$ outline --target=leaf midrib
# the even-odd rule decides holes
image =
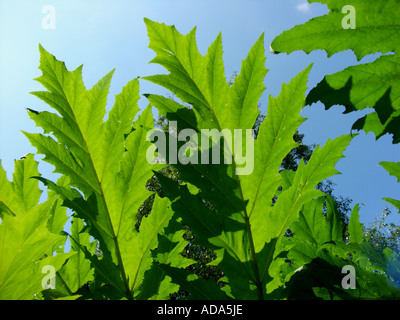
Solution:
[[[239,191],[242,203],[242,207],[239,211],[243,218],[246,226],[246,231],[248,238],[252,258],[251,259],[253,264],[259,298],[262,299],[263,297],[263,293],[262,284],[259,277],[260,277],[254,244],[253,240],[251,227],[245,204],[242,188],[239,177],[237,176],[236,171],[237,168],[234,156],[232,154],[232,162],[235,173],[235,177]],[[215,113],[214,108],[210,103],[203,93],[199,88],[197,84],[186,69],[178,57],[174,53],[174,56],[179,63],[181,67],[186,73],[197,90],[206,102],[206,105],[211,111],[219,129],[221,132],[222,128],[220,123]],[[225,243],[230,250],[232,251],[239,261],[241,261],[234,250],[226,243]],[[190,64],[192,65],[192,59],[189,53]],[[241,117],[243,113],[241,111],[239,122],[240,124]],[[212,183],[219,189],[221,189],[214,182]],[[254,71],[252,71],[250,78],[254,75]],[[232,207],[236,207],[235,206],[230,200]],[[169,49],[169,46],[163,41],[163,42]],[[176,43],[175,35],[173,38]],[[252,278],[250,274],[249,276],[250,280]],[[246,96],[248,91],[246,90]]]
[[[125,287],[127,291],[126,294],[130,297],[129,285],[125,271],[117,237],[116,237],[111,218],[108,206],[104,196],[104,193],[101,182],[98,175],[86,141],[83,135],[81,128],[79,124],[75,113],[70,103],[67,98],[64,90],[62,86],[60,86],[63,94],[72,112],[73,118],[76,122],[80,137],[81,136],[87,150],[87,155],[91,165],[91,169],[92,169],[96,179],[100,191],[99,195],[103,203],[104,207],[106,211],[107,220],[109,224],[111,233],[112,239],[114,243],[119,267],[120,267],[121,273]],[[76,94],[77,90],[75,88],[74,93],[74,102],[76,98]],[[56,80],[60,83],[56,74]],[[51,68],[52,72],[54,70]],[[95,188],[92,189],[96,190]]]

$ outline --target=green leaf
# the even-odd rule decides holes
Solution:
[[[335,202],[330,196],[322,196],[304,204],[299,214],[299,219],[290,225],[290,229],[292,236],[283,238],[275,250],[288,259],[283,263],[277,259],[272,263],[269,274],[274,280],[269,283],[267,287],[270,292],[284,285],[300,268],[309,263],[314,259],[321,258],[321,252],[333,245],[340,251],[344,245],[343,236],[344,223],[342,221]],[[290,260],[290,265],[286,262]]]
[[[15,216],[24,213],[36,205],[37,205],[42,192],[38,186],[38,182],[30,178],[39,175],[37,168],[37,162],[33,160],[33,155],[29,153],[24,160],[15,160],[15,169],[12,182],[8,181],[5,171],[0,167],[0,214],[3,211]]]
[[[399,16],[397,8],[400,4],[400,0],[388,0],[377,3],[371,0],[357,0],[349,4],[344,1],[322,0],[310,0],[309,2],[327,3],[330,12],[325,16],[314,18],[302,25],[298,25],[276,37],[272,43],[272,47],[274,51],[290,53],[295,50],[304,50],[307,54],[314,50],[322,49],[326,51],[329,57],[335,53],[350,49],[354,52],[359,60],[366,55],[376,53],[396,53],[377,58],[374,62],[350,67],[340,72],[327,76],[312,90],[307,98],[307,105],[321,100],[327,109],[335,105],[344,105],[346,113],[367,108],[374,108],[375,112],[366,115],[355,122],[352,129],[375,133],[377,139],[388,133],[393,135],[393,143],[400,143],[400,137],[399,125],[400,113],[399,96],[400,98],[399,83],[400,66],[397,54],[400,39],[399,32],[400,28],[397,23]],[[356,22],[354,28],[343,27],[349,18]],[[348,10],[354,11],[348,14]]]
[[[336,138],[335,140],[330,140],[321,148],[317,146],[306,166],[305,164],[301,161],[293,179],[292,186],[280,195],[271,210],[266,216],[269,234],[267,240],[281,238],[292,222],[296,221],[301,208],[309,201],[322,195],[322,192],[314,188],[318,183],[333,175],[340,173],[335,169],[335,165],[339,159],[343,157],[342,153],[348,145],[351,139],[350,135],[347,135]]]
[[[391,204],[395,207],[400,210],[400,200],[397,200],[389,198],[382,198],[386,201]]]
[[[345,113],[372,107],[376,110],[359,119],[354,123],[353,128],[359,130],[363,129],[366,132],[375,132],[377,139],[388,133],[393,135],[393,142],[397,144],[400,140],[400,134],[398,127],[400,116],[400,82],[399,78],[400,70],[400,61],[397,56],[390,55],[383,56],[371,63],[356,65],[334,74],[326,76],[309,94],[307,98],[307,103],[311,104],[320,100],[325,105],[326,110],[335,105],[344,105],[346,109]]]
[[[292,224],[291,230],[295,235],[295,237],[314,244],[317,246],[330,242],[339,242],[343,240],[343,222],[342,224],[334,200],[328,196],[318,198],[313,201],[307,203],[301,211],[299,220]],[[326,206],[326,212],[324,216],[323,209],[324,203]]]
[[[73,256],[71,257],[59,272],[59,277],[62,278],[64,284],[67,289],[67,294],[68,292],[74,293],[86,283],[94,279],[94,270],[91,265],[90,260],[86,259],[85,252],[81,249],[83,245],[92,254],[94,254],[96,246],[96,242],[90,242],[90,234],[84,231],[84,224],[82,220],[74,217],[71,224],[71,251],[78,252]]]
[[[48,229],[53,233],[65,235],[64,231],[64,227],[68,219],[67,212],[67,207],[62,206],[63,202],[62,198],[60,197],[54,192],[50,188],[46,197],[51,198],[56,196],[59,198],[53,207],[54,211],[51,216],[48,222]],[[65,176],[61,176],[57,182],[59,185],[66,186],[68,185],[69,181]],[[40,181],[43,179],[40,177],[31,177]]]
[[[290,53],[296,50],[302,50],[309,54],[312,51],[321,49],[326,51],[329,57],[338,52],[350,49],[354,52],[358,60],[367,55],[379,52],[384,53],[390,52],[399,47],[400,35],[398,21],[400,17],[398,10],[396,10],[400,4],[399,0],[390,0],[377,2],[372,0],[355,0],[350,3],[344,0],[309,0],[308,3],[319,3],[326,4],[329,10],[328,14],[323,16],[314,18],[302,25],[296,26],[290,30],[284,32],[273,40],[271,47],[276,52],[283,52]],[[347,26],[347,18],[351,18],[348,10],[347,5],[351,5],[354,9],[355,15],[355,29],[343,28],[342,21]]]
[[[151,267],[151,251],[157,244],[157,234],[162,231],[171,216],[164,201],[156,201],[154,212],[142,225],[139,233],[135,232],[136,216],[138,209],[151,194],[146,188],[146,183],[153,174],[151,169],[161,168],[147,163],[146,152],[151,143],[146,140],[147,132],[152,128],[154,122],[150,108],[145,108],[134,123],[133,121],[138,111],[139,87],[138,79],[131,80],[115,98],[115,102],[105,120],[107,96],[113,71],[109,73],[88,90],[84,87],[81,67],[69,72],[63,62],[59,61],[40,46],[40,68],[43,74],[37,79],[48,91],[32,93],[53,107],[59,114],[47,112],[30,113],[31,118],[43,129],[44,134],[24,133],[38,152],[45,155],[44,160],[55,166],[55,171],[68,177],[69,183],[59,181],[57,185],[45,179],[41,180],[64,199],[64,204],[76,212],[78,218],[83,219],[89,228],[91,236],[99,241],[103,256],[100,260],[88,251],[84,253],[105,283],[111,285],[120,297],[131,298],[142,280],[144,272]],[[80,249],[75,262],[87,271],[78,274],[84,278],[71,284],[73,292],[87,280],[89,262],[77,262],[84,256]],[[83,250],[84,246],[78,245]]]
[[[147,270],[145,274],[143,283],[140,289],[140,293],[137,299],[164,300],[169,299],[171,294],[177,292],[182,284],[178,282],[180,284],[173,283],[171,277],[163,270],[162,265],[168,265],[175,268],[185,268],[196,262],[186,258],[181,254],[189,242],[183,239],[184,232],[186,232],[181,223],[171,218],[167,228],[165,228],[163,234],[158,234],[158,247],[153,252],[154,259],[155,263],[153,264],[151,269]]]
[[[276,193],[282,179],[279,174],[280,167],[283,160],[290,151],[297,146],[293,138],[297,128],[305,121],[299,114],[304,105],[306,85],[311,65],[296,77],[288,84],[283,84],[280,95],[276,98],[270,96],[267,116],[260,126],[259,133],[255,145],[254,166],[254,170],[251,175],[241,177],[242,187],[245,199],[249,199],[247,207],[248,213],[251,219],[252,226],[256,233],[266,235],[259,239],[255,238],[255,245],[258,251],[261,249],[266,240],[268,242],[277,235],[269,233],[264,233],[261,229],[265,227],[266,211],[272,209],[271,200]]]
[[[158,174],[156,175],[166,196],[170,199],[175,215],[182,219],[182,223],[188,225],[195,235],[194,243],[211,248],[217,253],[217,259],[213,263],[222,269],[228,283],[224,290],[237,299],[260,299],[264,297],[268,271],[277,254],[276,245],[293,222],[297,220],[299,212],[303,205],[321,194],[314,188],[319,182],[336,173],[334,166],[342,156],[343,151],[350,141],[350,136],[340,137],[333,141],[328,141],[323,148],[318,148],[306,166],[302,164],[296,173],[291,187],[281,192],[275,205],[273,199],[284,180],[279,174],[282,160],[296,146],[293,137],[298,127],[304,120],[299,114],[305,103],[305,94],[310,65],[288,84],[283,85],[281,95],[276,98],[270,97],[267,115],[260,128],[253,154],[251,144],[255,142],[252,135],[246,142],[224,151],[233,161],[219,164],[204,163],[172,164],[179,170],[179,179],[197,188],[197,192],[190,192],[187,187]],[[223,72],[221,41],[220,34],[203,57],[195,44],[195,29],[186,35],[181,35],[174,27],[156,23],[145,18],[151,45],[157,56],[151,61],[166,67],[170,74],[152,76],[147,79],[170,90],[183,102],[191,105],[185,112],[190,120],[184,122],[184,106],[149,94],[149,99],[168,120],[179,121],[177,130],[182,130],[187,123],[192,128],[197,127],[198,137],[205,133],[201,130],[213,128],[221,132],[225,129],[233,135],[235,129],[252,129],[258,114],[257,103],[264,89],[264,78],[266,74],[263,35],[258,39],[243,62],[241,71],[231,87],[227,87]],[[252,168],[245,174],[238,175],[241,165],[240,151],[247,156],[246,161]],[[199,159],[206,155],[207,147],[200,145]],[[222,144],[213,146],[222,154]],[[220,140],[229,141],[229,133]],[[174,139],[173,135],[169,134],[167,139]]]
[[[397,178],[397,182],[400,182],[400,162],[380,162],[380,164],[385,170],[389,172],[389,174]]]
[[[252,127],[259,113],[257,103],[265,89],[263,81],[268,71],[265,67],[264,38],[264,34],[262,34],[250,50],[246,59],[242,61],[241,69],[232,86],[229,91],[229,98],[228,102],[222,110],[217,113],[221,128],[227,128],[233,131],[235,129],[247,129]],[[231,112],[225,111],[228,106]]]
[[[137,233],[130,231],[132,237],[131,242],[135,243],[135,247],[123,247],[127,251],[122,251],[122,255],[128,263],[129,268],[136,271],[133,278],[130,279],[131,291],[134,292],[142,283],[144,272],[151,267],[152,259],[151,254],[151,250],[154,250],[158,244],[158,239],[157,235],[162,232],[167,225],[172,216],[172,212],[169,207],[169,201],[166,199],[156,198],[154,203],[152,212],[141,224],[139,232]]]
[[[397,182],[400,182],[400,163],[398,162],[381,162],[380,164],[383,168],[389,172],[389,174],[397,178]],[[389,198],[384,198],[384,200],[388,202],[400,210],[400,201]]]
[[[44,257],[48,254],[51,254],[52,247],[59,245],[65,241],[65,237],[58,235],[49,232],[46,226],[47,214],[52,206],[52,200],[43,204],[38,205],[22,216],[13,217],[8,215],[3,218],[0,227],[0,299],[32,299],[34,295],[42,291],[42,279],[46,276],[42,272],[44,266],[51,265],[56,272],[60,268],[67,258],[73,254],[58,254],[55,256]]]
[[[3,180],[8,187],[2,189],[0,195],[3,206],[12,209],[2,217],[0,227],[0,299],[32,299],[43,290],[42,281],[46,275],[45,266],[52,266],[55,272],[60,269],[66,259],[75,253],[63,253],[53,254],[59,246],[64,244],[66,237],[62,235],[51,232],[49,223],[57,210],[59,197],[55,196],[40,204],[38,202],[41,192],[38,186],[38,181],[30,178],[31,174],[38,175],[37,168],[37,163],[31,154],[23,160],[16,161],[13,183]],[[29,186],[31,190],[23,190]],[[17,205],[14,200],[21,201]],[[0,173],[4,171],[0,166]],[[55,286],[60,285],[56,281]]]
[[[353,210],[350,217],[349,227],[349,234],[350,234],[349,238],[349,242],[352,243],[356,243],[360,244],[363,241],[364,237],[363,225],[359,222],[360,217],[359,214],[359,205],[357,204],[353,209]]]

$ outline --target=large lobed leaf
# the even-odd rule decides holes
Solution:
[[[374,53],[386,54],[379,57],[373,62],[349,67],[344,70],[331,75],[327,75],[315,88],[311,90],[307,98],[307,105],[320,101],[324,104],[327,109],[335,105],[344,105],[346,113],[373,107],[374,112],[369,113],[356,121],[351,129],[362,130],[375,133],[377,139],[388,133],[393,135],[393,143],[400,143],[400,132],[399,128],[400,110],[399,100],[400,96],[399,85],[400,73],[398,52],[399,44],[398,8],[400,4],[399,0],[390,0],[377,2],[369,1],[354,1],[350,4],[355,8],[356,25],[354,29],[339,28],[339,22],[344,16],[341,12],[341,8],[348,4],[341,1],[311,1],[312,2],[326,3],[331,10],[327,16],[315,18],[304,24],[283,33],[274,40],[271,48],[277,52],[285,52],[289,53],[295,50],[303,50],[307,53],[319,49],[324,49],[330,56],[337,52],[350,49],[354,52],[359,60],[366,55]],[[365,286],[365,291],[360,293],[360,297],[368,298],[385,297],[391,298],[397,297],[399,293],[392,287],[388,287],[387,282],[392,286],[399,288],[387,270],[391,264],[393,269],[398,268],[398,258],[395,253],[378,252],[363,240],[362,228],[358,222],[358,206],[353,211],[349,227],[350,236],[349,241],[355,243],[359,246],[358,251],[352,254],[361,267],[358,272],[362,274],[358,278],[360,284]],[[398,163],[382,162],[380,163],[388,172],[399,180],[400,172]],[[400,209],[400,201],[385,197],[385,200]],[[387,281],[376,273],[372,276],[367,272],[378,270],[387,276]]]
[[[240,150],[230,150],[231,164],[180,163],[174,164],[180,174],[180,179],[198,188],[196,192],[157,173],[165,195],[172,201],[172,210],[196,234],[195,243],[214,249],[218,257],[213,263],[218,265],[225,274],[228,285],[223,288],[227,295],[239,299],[260,299],[265,297],[270,266],[279,253],[275,248],[292,223],[298,220],[299,213],[303,205],[321,194],[314,187],[321,181],[337,172],[334,167],[350,140],[351,136],[343,136],[317,149],[307,165],[301,164],[291,185],[280,193],[275,205],[273,199],[283,182],[280,172],[281,161],[296,145],[293,138],[297,128],[304,120],[299,114],[304,105],[309,66],[288,84],[283,85],[281,94],[276,98],[270,97],[267,115],[260,128],[253,155],[247,141],[243,148],[249,153],[247,160],[254,162],[254,169],[238,176],[239,164],[237,154]],[[221,35],[217,37],[204,56],[199,53],[195,41],[195,28],[188,35],[182,35],[172,26],[157,23],[146,19],[150,45],[157,55],[151,62],[163,65],[170,73],[144,78],[171,90],[182,102],[190,104],[191,109],[167,99],[152,95],[147,96],[150,102],[171,121],[178,121],[178,131],[183,130],[188,123],[201,135],[201,130],[214,128],[218,130],[252,129],[258,114],[257,103],[264,89],[264,78],[266,74],[263,35],[259,38],[242,64],[242,69],[232,86],[228,86],[224,73]],[[175,277],[186,283],[180,271],[176,270]],[[201,145],[200,155],[207,149]]]
[[[400,16],[398,9],[400,2],[399,0],[386,0],[377,2],[372,0],[355,0],[350,2],[343,0],[308,0],[309,3],[317,3],[326,4],[329,10],[328,14],[323,16],[314,18],[302,25],[296,26],[290,30],[284,32],[273,40],[271,47],[276,52],[283,52],[290,53],[297,50],[302,50],[309,53],[315,50],[325,50],[329,57],[338,52],[350,49],[354,52],[359,60],[366,55],[379,52],[382,53],[388,53],[398,48],[400,37],[400,27],[398,23]],[[353,6],[355,10],[355,29],[344,28],[342,22],[350,12],[345,7],[349,5]]]
[[[41,179],[49,188],[62,196],[64,200],[64,205],[72,209],[88,226],[91,235],[99,242],[103,259],[99,259],[81,245],[79,238],[74,240],[82,249],[74,264],[85,269],[74,275],[77,279],[71,284],[74,289],[78,288],[90,275],[87,262],[80,261],[85,256],[95,268],[96,273],[111,290],[114,297],[132,298],[142,282],[145,271],[150,268],[152,263],[151,250],[157,246],[157,235],[168,223],[172,213],[167,206],[167,200],[156,199],[152,214],[142,221],[139,233],[135,228],[137,210],[151,194],[146,188],[146,182],[153,174],[151,169],[157,169],[148,163],[145,155],[150,143],[146,141],[147,131],[152,128],[154,122],[150,108],[146,108],[139,116],[137,121],[133,122],[139,109],[137,104],[139,97],[139,84],[137,79],[130,81],[115,98],[115,102],[105,121],[107,97],[113,72],[109,73],[88,90],[84,86],[80,67],[73,71],[68,71],[63,62],[59,61],[40,46],[40,68],[42,75],[37,79],[48,91],[34,92],[33,94],[49,104],[57,113],[46,112],[30,113],[31,118],[44,130],[44,134],[35,134],[25,133],[32,144],[41,153],[45,155],[44,160],[55,166],[55,171],[68,177],[69,184],[54,183],[45,179]],[[65,275],[68,279],[70,271],[65,269]],[[79,236],[79,231],[75,230],[74,237]],[[75,222],[72,227],[80,228]]]
[[[68,253],[60,253],[57,249],[63,246],[67,236],[60,235],[60,229],[55,227],[60,220],[66,222],[60,215],[60,210],[65,217],[65,210],[60,209],[60,200],[58,196],[49,197],[47,201],[38,204],[41,193],[37,180],[30,178],[38,175],[37,164],[32,155],[28,155],[24,160],[15,161],[15,169],[12,182],[8,181],[4,170],[0,165],[0,184],[2,188],[0,192],[1,213],[0,234],[0,300],[7,299],[32,299],[45,289],[42,283],[47,272],[47,266],[52,266],[54,271],[58,271],[68,257],[73,256],[74,252]],[[60,287],[61,283],[56,280],[54,285]]]
[[[321,101],[327,109],[335,105],[342,105],[346,108],[345,112],[350,112],[367,108],[374,108],[375,112],[370,113],[360,119],[353,125],[353,129],[362,130],[366,132],[372,132],[379,138],[387,133],[392,134],[394,143],[400,143],[399,121],[400,117],[400,100],[399,79],[400,69],[398,52],[400,37],[400,28],[398,24],[400,0],[375,1],[371,0],[358,0],[351,3],[355,11],[354,17],[356,24],[354,29],[343,28],[342,21],[347,13],[342,13],[342,8],[350,4],[344,1],[322,0],[311,0],[308,2],[320,2],[328,5],[330,12],[325,16],[314,18],[302,25],[298,25],[275,38],[270,47],[277,52],[284,52],[289,53],[296,50],[304,50],[307,54],[314,50],[322,49],[326,51],[329,57],[335,53],[351,49],[356,55],[358,60],[367,55],[376,53],[387,54],[378,58],[371,63],[363,64],[350,67],[340,72],[327,76],[312,90],[307,98],[307,104]]]
[[[335,105],[341,105],[345,106],[345,113],[368,108],[374,108],[375,112],[370,113],[357,120],[354,124],[352,129],[363,130],[367,133],[372,132],[375,134],[377,139],[386,134],[393,134],[393,143],[400,143],[400,137],[399,127],[400,121],[400,61],[398,55],[387,55],[379,58],[371,63],[356,65],[331,75],[327,75],[310,93],[307,98],[307,103],[310,104],[320,101],[324,104],[326,109],[328,109]]]

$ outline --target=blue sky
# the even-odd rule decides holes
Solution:
[[[111,86],[109,98],[109,107],[113,104],[114,97],[128,81],[136,77],[166,72],[160,66],[148,63],[155,55],[148,47],[147,32],[143,21],[144,17],[170,25],[174,24],[181,33],[186,33],[197,25],[197,43],[203,55],[218,33],[222,32],[224,51],[225,70],[228,80],[234,71],[239,72],[241,63],[256,40],[264,31],[267,57],[266,66],[269,70],[265,82],[267,89],[260,101],[262,112],[266,112],[268,95],[278,96],[282,82],[287,82],[310,64],[314,63],[309,82],[310,89],[320,81],[325,74],[330,74],[357,63],[355,56],[350,52],[339,53],[328,59],[323,51],[316,51],[309,55],[302,52],[274,55],[269,52],[269,45],[275,36],[297,24],[301,24],[313,17],[327,13],[326,7],[319,4],[308,5],[305,0],[228,0],[167,0],[126,0],[102,1],[86,0],[80,1],[42,0],[0,0],[0,159],[11,180],[15,160],[28,152],[36,153],[20,130],[35,132],[40,131],[28,117],[25,107],[40,110],[49,109],[45,104],[28,92],[44,89],[33,79],[40,76],[38,43],[65,63],[70,71],[83,64],[83,76],[87,89],[112,69],[116,69]],[[353,204],[361,202],[361,222],[369,223],[389,204],[380,199],[384,197],[400,198],[400,185],[377,164],[381,161],[399,161],[400,147],[392,145],[390,135],[375,141],[374,135],[362,133],[354,139],[336,168],[343,174],[333,177],[336,193],[353,199]],[[326,112],[321,104],[315,104],[304,109],[301,115],[309,119],[299,128],[305,135],[305,143],[324,144],[327,140],[348,133],[354,121],[365,113],[342,115],[344,107],[336,107]],[[55,29],[43,29],[42,24],[42,8],[47,5],[55,7]],[[141,79],[141,93],[168,94],[165,90]],[[41,161],[39,170],[45,177],[51,177],[52,167]],[[390,220],[400,224],[399,216],[394,209]],[[147,106],[144,96],[139,102],[141,107]],[[373,61],[374,57],[365,57],[361,62]]]

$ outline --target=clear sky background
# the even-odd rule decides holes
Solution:
[[[305,0],[115,0],[102,1],[89,0],[25,0],[0,0],[0,158],[10,180],[14,167],[14,160],[29,152],[37,152],[20,131],[41,132],[29,118],[26,109],[49,110],[48,106],[28,92],[43,90],[40,84],[33,80],[41,74],[39,68],[39,43],[59,60],[65,61],[67,67],[70,71],[83,64],[83,79],[88,89],[112,69],[116,67],[109,96],[109,107],[113,105],[114,97],[128,81],[136,77],[166,72],[161,66],[147,63],[155,56],[150,48],[143,17],[170,25],[174,24],[179,31],[185,34],[197,25],[197,44],[204,55],[208,47],[220,32],[222,32],[226,76],[228,81],[234,71],[240,72],[241,62],[260,35],[265,31],[266,57],[266,67],[270,70],[264,82],[267,88],[260,101],[262,113],[266,112],[269,93],[277,97],[283,82],[287,83],[310,63],[314,63],[309,82],[309,89],[315,86],[325,75],[339,71],[358,62],[352,52],[339,53],[328,59],[322,50],[307,55],[303,52],[276,55],[270,54],[269,45],[275,37],[285,30],[328,12],[325,6],[318,4],[309,5]],[[393,208],[381,199],[385,197],[400,199],[400,184],[377,164],[381,161],[399,161],[400,147],[391,144],[391,136],[386,135],[376,142],[374,135],[362,133],[353,140],[336,168],[343,174],[331,179],[336,183],[335,194],[353,199],[353,204],[362,203],[360,213],[362,222],[369,223],[386,207]],[[309,119],[300,127],[300,132],[305,134],[305,143],[324,145],[327,139],[350,133],[351,124],[366,112],[343,115],[344,107],[336,107],[326,112],[320,103],[305,108],[301,115]],[[42,8],[47,5],[54,6],[56,15],[56,29],[46,29],[42,28]],[[147,93],[168,94],[165,90],[141,79],[141,94]],[[51,178],[52,167],[41,161],[39,170],[43,176]],[[399,216],[395,209],[389,220],[400,224]],[[139,103],[142,108],[148,104],[143,96]],[[360,63],[372,61],[375,57],[367,56]]]

